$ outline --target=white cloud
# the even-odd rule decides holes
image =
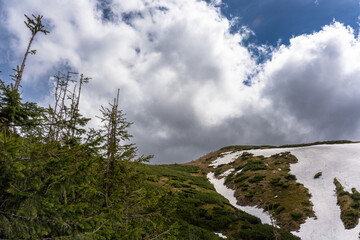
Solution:
[[[264,46],[254,46],[260,51],[272,53],[272,59],[261,65],[256,65],[256,59],[242,43],[245,31],[252,35],[251,30],[229,33],[233,22],[222,16],[217,6],[222,1],[214,1],[210,4],[194,0],[112,0],[107,6],[113,14],[113,22],[103,20],[96,0],[62,1],[28,0],[3,2],[7,17],[6,27],[19,39],[13,39],[11,48],[16,56],[20,59],[29,36],[23,25],[24,13],[42,14],[51,28],[51,35],[39,37],[34,43],[34,48],[38,49],[38,54],[30,58],[27,65],[24,86],[39,84],[55,73],[62,64],[93,78],[83,95],[81,104],[83,111],[93,116],[101,106],[111,100],[117,88],[121,88],[121,107],[127,112],[129,120],[135,122],[132,131],[142,153],[157,154],[157,159],[162,162],[187,161],[212,149],[231,144],[247,144],[251,143],[274,144],[334,138],[356,138],[359,131],[357,108],[360,102],[359,92],[360,60],[359,41],[352,30],[336,22],[324,27],[322,31],[296,37],[290,40],[290,46],[280,46],[275,49]],[[243,85],[249,76],[253,76],[251,87]]]
[[[359,126],[357,106],[360,102],[359,90],[360,86],[359,78],[360,74],[360,46],[359,39],[355,38],[353,30],[337,22],[333,22],[318,32],[308,35],[303,35],[291,39],[289,47],[283,46],[273,53],[272,60],[265,63],[263,71],[260,76],[260,80],[264,86],[263,96],[271,100],[274,109],[283,116],[292,116],[295,120],[295,124],[301,129],[307,129],[308,136],[313,136],[315,132],[319,137],[330,138],[356,138],[359,131]]]

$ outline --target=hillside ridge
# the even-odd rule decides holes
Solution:
[[[280,146],[228,146],[207,154],[194,161],[185,164],[199,167],[209,174],[212,173],[215,177],[212,181],[222,179],[224,188],[233,190],[236,198],[236,206],[252,206],[260,208],[267,212],[279,227],[292,231],[303,239],[311,239],[308,234],[318,232],[319,239],[327,239],[340,237],[344,234],[350,237],[358,236],[360,229],[358,224],[359,214],[358,192],[357,167],[360,156],[360,146],[358,142],[340,140]],[[330,232],[324,229],[332,225],[331,220],[326,220],[325,216],[330,219],[334,219],[334,230]],[[328,212],[321,209],[325,206],[328,208]],[[333,193],[337,189],[337,197]],[[334,183],[336,178],[340,182]],[[318,228],[315,232],[314,225]]]

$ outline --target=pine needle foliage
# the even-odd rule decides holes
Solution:
[[[55,238],[68,239],[172,239],[171,235],[176,231],[175,224],[167,222],[164,211],[163,193],[158,189],[149,189],[144,187],[146,179],[144,162],[148,161],[152,156],[137,157],[137,147],[130,142],[131,135],[127,132],[131,124],[127,122],[124,114],[119,108],[119,90],[112,105],[100,109],[103,126],[98,130],[85,128],[90,119],[82,115],[79,108],[82,89],[91,78],[71,71],[66,74],[59,73],[55,76],[54,105],[43,109],[33,102],[23,102],[19,89],[27,55],[35,53],[35,49],[30,51],[31,44],[37,32],[48,33],[41,21],[43,16],[26,17],[25,25],[31,30],[32,35],[21,66],[12,77],[15,82],[15,87],[11,84],[7,85],[1,80],[0,85],[0,222],[0,239],[51,239]]]

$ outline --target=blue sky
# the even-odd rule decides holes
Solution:
[[[48,36],[38,35],[31,48],[38,50],[37,55],[29,57],[24,73],[21,92],[24,99],[38,102],[46,107],[51,102],[52,76],[59,71],[78,71],[93,79],[84,90],[80,105],[84,115],[93,117],[92,126],[99,124],[94,117],[101,105],[106,105],[112,98],[117,88],[121,88],[120,105],[133,125],[130,130],[141,154],[154,154],[153,163],[187,162],[224,146],[239,144],[265,144],[274,145],[340,139],[359,140],[360,132],[360,47],[358,18],[360,13],[359,0],[326,1],[300,0],[213,0],[208,2],[195,0],[78,0],[49,1],[45,0],[0,0],[0,62],[1,78],[7,81],[12,68],[20,63],[30,35],[24,24],[24,14],[39,14],[44,16],[44,22],[51,32]]]
[[[252,29],[256,35],[256,39],[252,39],[259,44],[277,44],[278,39],[282,39],[283,44],[288,44],[288,40],[293,36],[319,31],[321,27],[330,23],[334,19],[347,25],[349,25],[356,29],[358,26],[358,17],[360,14],[359,1],[355,0],[345,0],[341,1],[331,0],[320,0],[318,1],[310,0],[224,0],[222,4],[222,13],[228,17],[239,17],[239,25],[245,25]]]

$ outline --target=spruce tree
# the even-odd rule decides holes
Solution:
[[[0,82],[0,126],[2,130],[0,136],[0,239],[39,239],[43,238],[80,239],[164,239],[170,236],[175,228],[168,221],[164,211],[163,192],[147,188],[144,162],[146,162],[152,157],[137,157],[137,147],[129,142],[131,137],[127,130],[131,125],[119,107],[119,91],[110,107],[102,107],[100,111],[103,125],[100,130],[85,128],[89,119],[80,114],[80,98],[83,86],[90,78],[71,72],[56,75],[56,86],[54,92],[54,105],[47,108],[38,107],[36,103],[23,102],[19,93],[19,89],[27,55],[36,52],[29,49],[37,32],[48,33],[41,22],[41,15],[32,19],[27,17],[26,26],[33,32],[21,66],[16,68],[13,78],[16,87]]]

